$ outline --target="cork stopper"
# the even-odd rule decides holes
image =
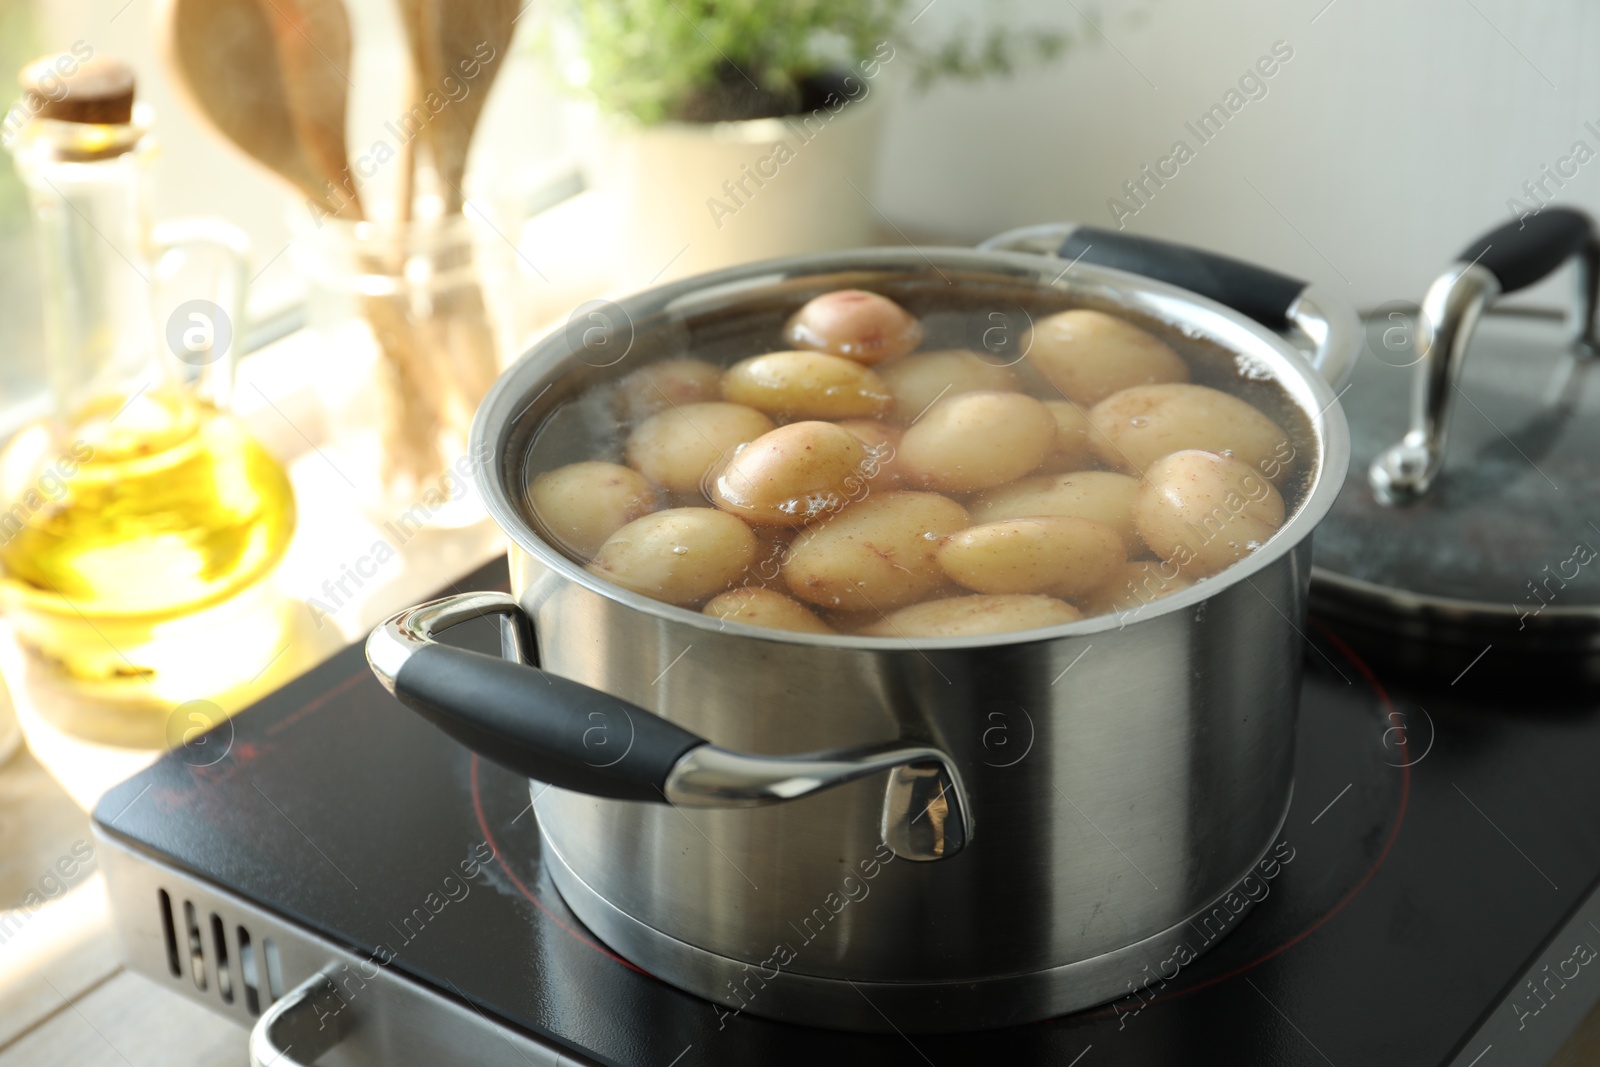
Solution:
[[[132,67],[120,60],[95,56],[83,61],[69,52],[41,57],[27,64],[18,75],[28,109],[37,117],[72,123],[99,124],[126,124],[131,122],[135,89],[135,77]]]

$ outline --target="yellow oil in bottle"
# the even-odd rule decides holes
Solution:
[[[284,469],[234,420],[185,392],[152,389],[132,398],[110,397],[91,403],[66,429],[39,426],[18,436],[0,459],[0,560],[10,597],[22,599],[30,609],[94,618],[140,616],[151,621],[195,611],[231,595],[262,576],[282,556],[295,522],[293,495]]]
[[[153,388],[134,395],[91,401],[69,420],[38,424],[16,435],[0,454],[0,594],[18,658],[6,660],[37,712],[61,730],[104,743],[148,748],[172,743],[165,735],[170,709],[202,696],[234,711],[289,675],[297,657],[286,655],[290,618],[269,577],[295,526],[295,506],[286,471],[235,420],[182,388]]]

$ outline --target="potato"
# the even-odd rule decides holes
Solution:
[[[1098,463],[1097,456],[1091,442],[1091,436],[1095,434],[1084,409],[1072,401],[1045,401],[1056,422],[1056,433],[1052,449],[1040,467],[1041,472],[1065,473],[1090,469]]]
[[[798,526],[843,509],[847,503],[865,494],[869,459],[866,447],[849,431],[827,422],[809,421],[783,425],[738,448],[712,482],[709,496],[715,505],[755,525]]]
[[[866,419],[841,420],[837,425],[851,433],[870,450],[866,470],[869,482],[878,487],[895,487],[901,484],[901,472],[898,454],[903,434],[899,429],[884,422]]]
[[[1079,603],[1088,615],[1129,612],[1136,613],[1147,604],[1193,585],[1193,580],[1183,576],[1174,565],[1163,561],[1141,560],[1126,563],[1114,570],[1109,581],[1079,598]]]
[[[800,632],[830,634],[836,632],[803,604],[777,591],[757,586],[748,586],[722,593],[714,598],[702,609],[704,614],[723,619],[752,625]]]
[[[972,595],[930,601],[899,609],[860,631],[863,635],[904,638],[973,636],[1049,627],[1080,620],[1084,615],[1076,608],[1058,599],[1041,595]]]
[[[813,298],[789,319],[784,332],[785,340],[799,349],[810,349],[848,358],[869,365],[901,356],[915,349],[922,339],[922,328],[917,319],[894,302],[880,295],[860,290],[839,290]]]
[[[903,423],[912,423],[937,401],[946,397],[976,391],[1018,391],[1017,377],[1009,368],[991,364],[973,352],[964,350],[937,350],[911,355],[880,367],[877,372],[886,383],[895,400],[895,416]]]
[[[527,498],[532,512],[558,546],[586,560],[593,556],[606,539],[626,524],[657,509],[661,502],[655,489],[645,477],[630,468],[608,462],[591,461],[575,463],[538,475],[528,487]]]
[[[612,396],[613,406],[619,419],[632,423],[665,408],[721,399],[722,368],[704,360],[681,358],[660,361],[632,372],[617,383]]]
[[[588,567],[590,572],[640,594],[682,606],[700,603],[740,581],[759,553],[759,542],[744,521],[713,508],[678,508],[657,512],[627,524],[605,541]]]
[[[722,386],[725,399],[765,412],[795,419],[876,418],[889,410],[894,400],[885,383],[873,372],[852,360],[824,353],[805,351],[781,351],[748,358],[733,365],[723,375]]]
[[[1088,309],[1074,309],[1043,318],[1031,328],[1023,346],[1026,357],[1063,396],[1088,407],[1125,388],[1154,383],[1188,382],[1190,378],[1189,366],[1170,346],[1144,330],[1112,314]]]
[[[1159,459],[1182,450],[1202,450],[1234,458],[1274,478],[1281,478],[1291,467],[1294,452],[1282,427],[1246,401],[1215,389],[1188,383],[1131,387],[1099,403],[1088,414],[1097,435],[1091,442],[1106,465],[1137,474]]]
[[[936,553],[943,537],[969,525],[966,510],[950,499],[931,493],[894,491],[870,496],[828,520],[801,533],[791,545],[781,571],[794,595],[812,604],[849,611],[887,611],[929,595],[945,581]]]
[[[1117,473],[1098,471],[1080,471],[1068,474],[1034,476],[985,492],[974,501],[972,508],[974,521],[981,524],[1011,519],[1056,515],[1091,519],[1108,525],[1122,537],[1130,555],[1142,554],[1144,547],[1134,528],[1131,508],[1140,484],[1136,479]]]
[[[1021,477],[1036,469],[1055,444],[1056,420],[1042,402],[1020,393],[994,392],[972,392],[946,398],[935,403],[903,436],[900,452],[901,467],[907,482],[947,492],[966,492],[994,487]]]
[[[1204,451],[1186,450],[1164,457],[1149,467],[1135,499],[1132,517],[1141,536],[1155,553],[1177,566],[1186,577],[1199,578],[1214,575],[1259,547],[1281,527],[1285,517],[1285,503],[1266,476],[1239,460]]]
[[[1118,533],[1104,523],[1076,517],[1047,516],[1008,520],[976,526],[947,537],[939,550],[939,560],[950,579],[975,592],[994,594],[1048,593],[1058,596],[1077,596],[1104,585],[1127,558],[1124,542]]]
[[[774,423],[759,411],[735,403],[706,402],[673,407],[652,416],[635,428],[628,438],[625,451],[628,464],[658,485],[675,492],[699,492],[708,473],[731,456],[736,446],[753,440],[774,429]]]

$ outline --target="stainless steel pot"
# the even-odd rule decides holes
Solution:
[[[643,969],[730,1010],[852,1030],[948,1030],[997,1026],[1047,1017],[1123,995],[1200,952],[1238,920],[1283,856],[1272,855],[1289,797],[1312,530],[1343,482],[1349,454],[1345,423],[1334,390],[1355,357],[1359,326],[1352,310],[1331,295],[1230,260],[1112,233],[1052,226],[1005,235],[981,250],[868,250],[757,264],[648,290],[540,343],[506,374],[481,406],[471,435],[478,485],[509,540],[514,595],[468,593],[399,613],[368,640],[371,666],[398,698],[483,754],[531,777],[546,869],[573,912],[603,940]],[[1305,478],[1297,509],[1274,539],[1223,575],[1134,611],[1040,631],[967,639],[906,640],[805,635],[727,623],[607,585],[550,546],[522,504],[531,439],[595,384],[723,335],[729,314],[759,306],[776,316],[827,288],[915,283],[1027,313],[1029,299],[1111,308],[1214,355],[1215,371],[1274,394],[1302,450]],[[484,613],[502,617],[505,660],[433,643],[439,629]]]

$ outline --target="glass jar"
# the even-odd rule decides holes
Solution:
[[[330,461],[356,489],[362,510],[377,524],[395,524],[404,531],[465,526],[485,518],[468,473],[468,433],[478,403],[499,375],[499,346],[476,266],[475,229],[463,214],[399,225],[321,218],[293,212],[291,258],[309,283],[308,321],[329,354],[318,392],[324,407]]]

